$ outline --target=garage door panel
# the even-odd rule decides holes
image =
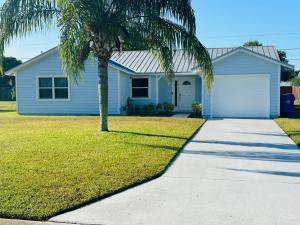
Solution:
[[[216,76],[213,87],[212,98],[212,117],[269,117],[269,80],[267,76],[242,76]]]

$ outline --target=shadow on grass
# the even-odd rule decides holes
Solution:
[[[66,213],[80,208],[104,199],[132,188],[143,184],[151,181],[163,175],[174,162],[182,151],[186,145],[196,134],[199,130],[205,123],[204,123],[188,138],[178,137],[162,135],[151,134],[147,134],[135,132],[112,131],[111,132],[127,134],[143,135],[150,136],[159,137],[172,138],[181,139],[185,140],[181,147],[177,147],[177,148],[170,146],[162,146],[160,147],[166,148],[168,148],[175,151],[176,149],[176,152],[172,158],[166,165],[162,170],[155,174],[142,180],[136,181],[131,184],[128,185],[114,191],[109,192],[103,195],[93,197],[87,201],[78,204],[73,206],[62,209],[50,215],[46,215],[41,217],[19,217],[17,218],[13,215],[1,214],[0,212],[0,217],[4,218],[13,219],[36,220],[47,220],[60,214]],[[161,146],[159,145],[155,145],[152,147],[159,147]],[[147,146],[151,147],[151,145]]]
[[[16,112],[16,110],[1,110],[0,108],[0,113],[14,112]]]
[[[125,134],[129,134],[136,135],[145,136],[154,137],[169,138],[178,139],[187,140],[187,138],[175,136],[164,135],[156,134],[152,134],[144,133],[134,132],[122,131],[110,130],[110,132],[114,133]]]
[[[125,143],[129,145],[139,146],[150,147],[150,148],[154,148],[154,150],[168,150],[177,151],[179,150],[178,147],[171,146],[167,145],[151,144],[140,143],[130,142],[123,142],[121,143]]]

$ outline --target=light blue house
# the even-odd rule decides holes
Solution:
[[[280,113],[280,76],[281,66],[293,69],[293,66],[280,62],[277,50],[273,47],[265,46],[260,47],[214,48],[208,49],[214,68],[214,81],[212,90],[207,90],[201,76],[201,68],[198,68],[194,61],[186,56],[183,51],[177,50],[174,54],[174,64],[175,76],[172,81],[166,80],[157,60],[147,51],[137,51],[115,52],[112,57],[109,64],[109,113],[117,115],[122,113],[121,107],[126,105],[127,99],[131,98],[135,104],[143,105],[149,103],[157,104],[166,102],[175,104],[175,112],[190,112],[192,103],[196,101],[203,104],[203,117],[253,117],[264,118],[277,117]],[[97,84],[97,64],[91,59],[86,61],[84,79],[77,84],[72,84],[64,77],[61,66],[61,61],[56,47],[9,71],[16,75],[17,112],[21,114],[99,114]]]

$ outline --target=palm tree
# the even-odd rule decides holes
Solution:
[[[0,64],[3,59],[4,48],[11,42],[13,38],[26,36],[36,31],[40,31],[56,26],[60,29],[59,51],[64,72],[70,80],[76,81],[82,77],[84,69],[84,62],[91,55],[97,59],[98,65],[98,79],[101,119],[101,131],[108,131],[108,62],[114,50],[122,50],[123,40],[130,40],[131,34],[137,34],[145,43],[148,49],[158,58],[166,76],[171,79],[173,72],[173,65],[172,61],[173,51],[177,48],[184,49],[188,57],[193,58],[200,67],[208,86],[210,86],[213,78],[211,60],[205,48],[196,37],[195,17],[190,0],[6,0],[1,9],[0,16]]]

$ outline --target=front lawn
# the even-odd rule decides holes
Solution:
[[[109,117],[111,133],[98,133],[98,117],[87,116],[75,117],[20,116],[14,112],[14,103],[0,101],[0,217],[20,218],[44,220],[62,211],[102,197],[121,189],[148,179],[160,174],[181,147],[204,121],[199,119],[187,119],[139,117]]]
[[[296,101],[295,106],[295,118],[290,119],[286,118],[278,118],[275,120],[282,129],[293,139],[296,144],[300,147],[300,103]]]

